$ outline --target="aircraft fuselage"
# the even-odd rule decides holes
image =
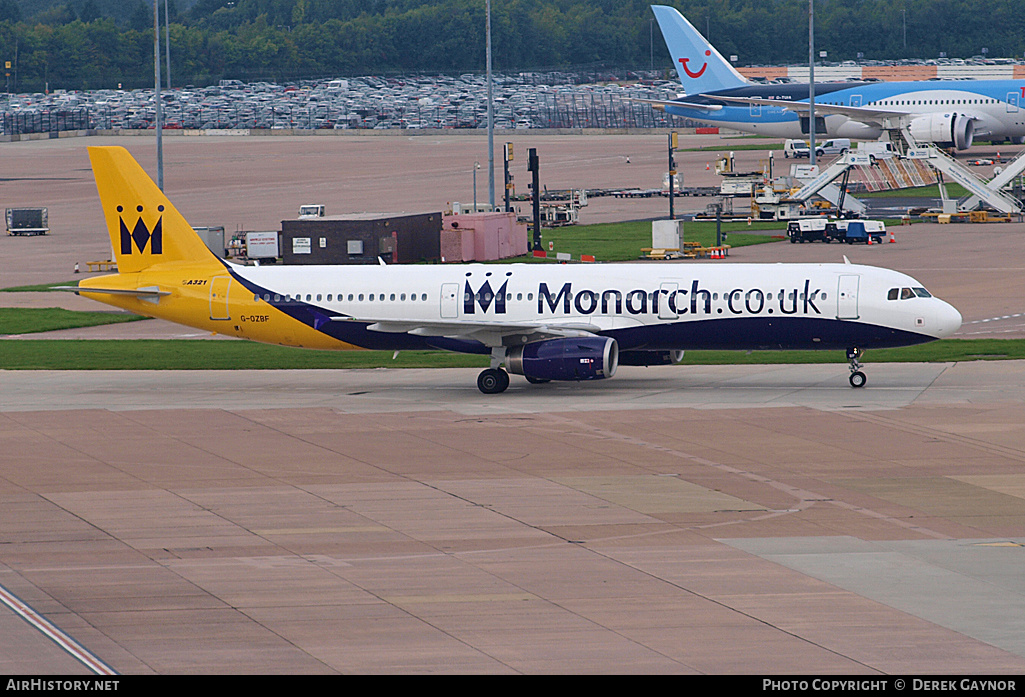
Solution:
[[[816,106],[876,107],[882,110],[906,113],[910,116],[959,113],[975,118],[975,133],[978,137],[1017,139],[1025,138],[1025,80],[962,81],[816,83],[815,89]],[[740,105],[722,100],[717,97],[742,97],[808,103],[810,85],[805,84],[754,84],[680,98],[688,104],[706,104],[720,108],[708,110],[686,106],[666,105],[667,113],[715,125],[778,138],[805,138],[809,135],[808,119],[786,108],[763,105]],[[823,112],[816,113],[816,136],[876,140],[884,133],[880,126],[864,123],[842,114]]]

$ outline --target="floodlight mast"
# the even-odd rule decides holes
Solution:
[[[488,165],[489,195],[490,210],[494,210],[495,202],[494,157],[494,131],[492,73],[491,22],[491,0],[486,0],[486,51],[487,95]]]
[[[816,145],[815,136],[816,132],[815,115],[815,90],[814,67],[814,15],[813,8],[814,0],[809,0],[809,135],[810,139],[809,162],[812,166],[816,164]]]
[[[157,185],[161,192],[164,188],[163,167],[162,135],[163,123],[162,119],[161,78],[161,66],[159,12],[159,2],[154,0],[154,68],[155,90],[155,127],[157,158]]]

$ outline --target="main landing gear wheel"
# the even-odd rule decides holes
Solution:
[[[857,347],[847,348],[847,358],[850,364],[851,374],[849,378],[849,382],[853,388],[859,388],[864,386],[867,381],[866,375],[861,371],[862,365],[859,360],[863,353],[861,349]]]
[[[477,384],[480,391],[485,394],[496,394],[504,392],[508,387],[510,383],[509,375],[503,370],[495,368],[489,368],[480,373],[477,380]]]

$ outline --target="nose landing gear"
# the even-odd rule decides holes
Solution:
[[[865,374],[861,371],[862,365],[859,360],[863,353],[861,349],[857,347],[849,347],[846,353],[850,366],[851,373],[849,377],[849,382],[853,388],[858,388],[862,387],[866,384],[867,378]]]

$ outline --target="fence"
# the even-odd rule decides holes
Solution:
[[[163,127],[193,129],[278,129],[443,128],[478,129],[487,127],[486,111],[479,106],[366,104],[352,107],[328,104],[278,105],[229,104],[221,105],[182,105],[171,103],[162,109]],[[493,117],[496,128],[604,128],[686,128],[700,124],[670,115],[620,95],[583,92],[560,92],[540,95],[534,103],[512,107],[501,103],[494,108]],[[91,129],[146,129],[154,127],[155,115],[152,107],[114,107],[103,105],[68,109],[7,111],[0,114],[0,136]]]

